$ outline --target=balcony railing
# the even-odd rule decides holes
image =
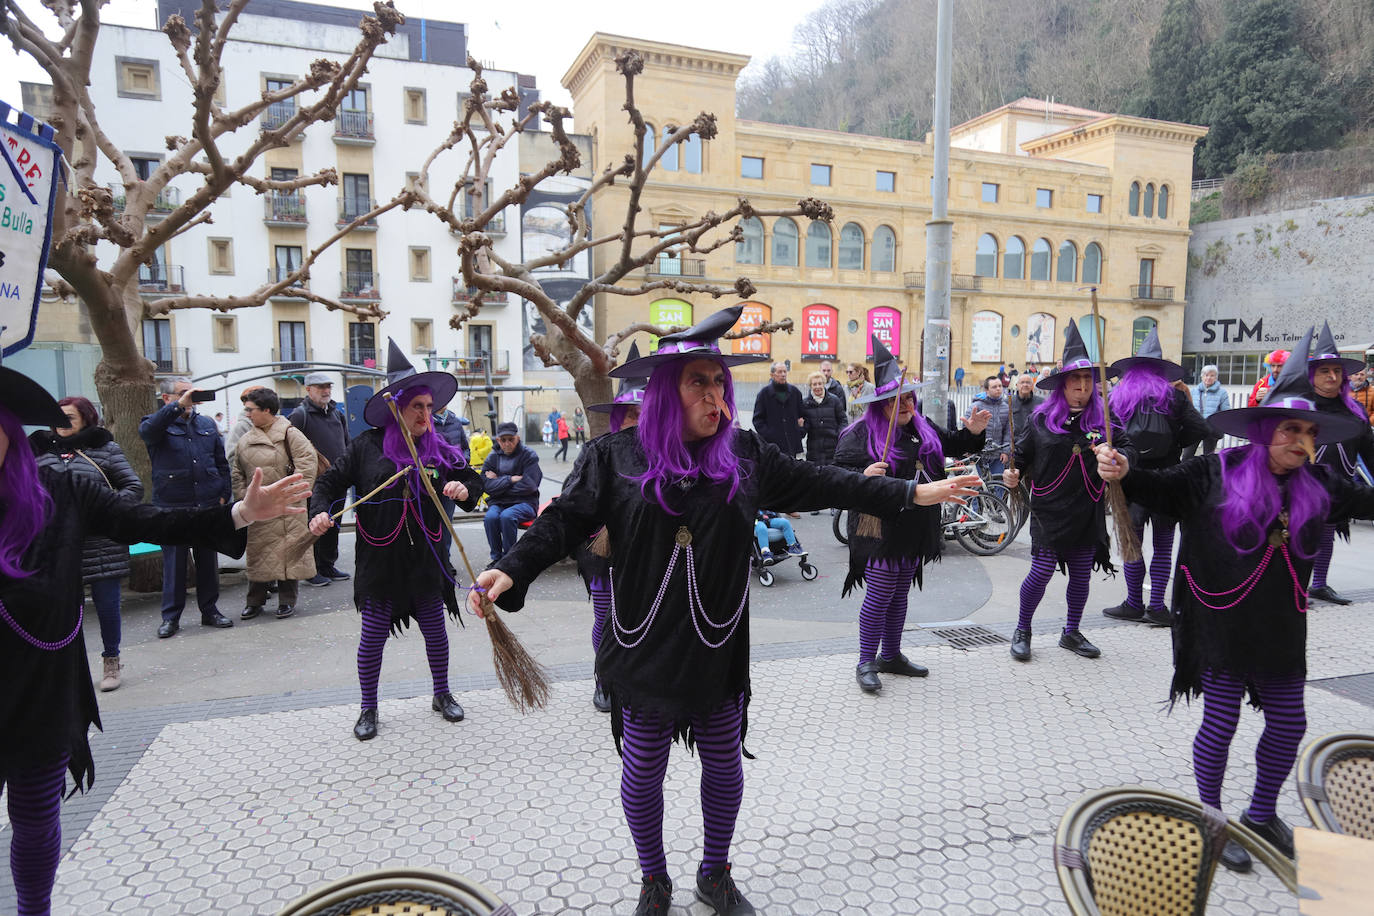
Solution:
[[[267,270],[267,281],[270,283],[277,283],[285,281],[298,268],[284,267],[274,267]],[[309,289],[309,279],[302,279],[292,287],[287,287],[287,289],[297,288]],[[285,290],[276,294],[277,297],[290,296]]]
[[[139,291],[145,293],[179,293],[184,291],[184,268],[179,265],[154,264],[140,266],[138,276]]]
[[[480,230],[489,235],[498,236],[504,236],[507,232],[505,214],[504,210],[493,216],[489,222]],[[463,218],[468,219],[472,218],[473,213],[465,213]],[[451,234],[460,234],[457,230],[450,228]]]
[[[303,368],[305,363],[313,362],[312,348],[303,347],[290,347],[283,349],[272,349],[272,362],[281,364],[279,368],[284,369],[298,369]]]
[[[307,223],[305,192],[299,191],[270,191],[264,198],[265,212],[264,221],[270,225],[287,225],[302,226]]]
[[[342,109],[336,114],[334,135],[336,139],[373,142],[375,138],[372,113],[364,110]]]
[[[260,115],[260,127],[265,130],[276,130],[285,124],[297,114],[297,107],[294,100],[290,100],[273,103]]]
[[[654,263],[647,266],[646,272],[653,275],[666,276],[678,276],[700,278],[705,276],[705,260],[676,257],[668,257],[660,255]]]
[[[455,304],[470,302],[476,297],[479,291],[476,287],[466,287],[461,277],[453,277],[452,284],[453,301]],[[503,291],[486,291],[482,302],[486,305],[505,305],[508,301],[508,294]]]
[[[380,300],[380,282],[379,275],[370,271],[343,271],[341,275],[341,286],[340,297],[344,299],[373,301]]]
[[[1174,299],[1175,290],[1174,286],[1150,285],[1134,285],[1130,286],[1132,299],[1156,301],[1170,301]]]
[[[450,371],[461,378],[484,377],[489,365],[493,376],[510,375],[510,353],[507,349],[498,351],[476,351],[468,353],[435,354],[426,357],[427,368],[433,371]]]
[[[375,347],[353,346],[351,345],[343,351],[343,362],[349,365],[367,368],[377,368],[377,351]]]
[[[374,199],[357,197],[339,197],[338,202],[338,215],[337,226],[342,227],[352,222],[375,208],[376,204]],[[361,229],[376,228],[376,218],[370,218],[355,228]]]
[[[180,205],[180,193],[178,189],[173,187],[164,187],[155,199],[148,212],[149,216],[153,216],[168,213]],[[122,184],[113,183],[108,186],[113,198],[113,206],[116,212],[120,212],[125,209],[127,202],[126,190]]]
[[[982,289],[981,277],[970,275],[951,274],[951,289],[969,291]],[[908,271],[903,274],[905,288],[912,289],[925,289],[925,271]]]
[[[181,347],[160,347],[154,350],[145,352],[145,357],[155,364],[155,373],[173,375],[189,375],[189,348]]]

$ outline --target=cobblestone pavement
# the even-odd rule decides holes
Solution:
[[[451,726],[429,710],[423,682],[384,691],[378,740],[360,745],[349,731],[357,712],[351,696],[260,699],[263,711],[166,724],[72,843],[58,874],[55,913],[269,913],[314,885],[364,869],[401,864],[443,868],[484,882],[523,914],[630,912],[638,871],[617,798],[617,766],[606,718],[591,709],[589,680],[560,679],[548,710],[519,718],[493,688],[463,690],[468,720]],[[1201,709],[1181,706],[1168,715],[1161,702],[1169,676],[1167,632],[1137,627],[1097,628],[1104,658],[1089,662],[1056,647],[1048,619],[1028,666],[1012,662],[1003,643],[965,650],[915,637],[911,653],[933,669],[928,680],[887,679],[882,696],[863,696],[854,684],[850,645],[804,644],[800,655],[775,645],[756,655],[746,788],[732,859],[740,885],[764,913],[985,913],[1066,912],[1049,856],[1053,833],[1065,806],[1088,788],[1140,782],[1193,794],[1189,748]],[[667,832],[677,914],[708,912],[689,891],[700,844],[696,760],[675,748],[666,788]],[[1314,687],[1369,671],[1370,605],[1314,609],[1310,646]],[[1270,875],[1218,872],[1211,911],[1237,914],[1297,912],[1294,900]],[[1374,709],[1334,690],[1309,689],[1309,736],[1370,725]],[[1238,814],[1253,779],[1252,753],[1262,717],[1244,716],[1226,784],[1226,810]],[[1294,791],[1287,791],[1279,809],[1293,823],[1304,823]],[[1011,625],[989,628],[1006,637]]]

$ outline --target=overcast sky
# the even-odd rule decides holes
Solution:
[[[453,0],[397,0],[403,14],[449,20],[458,19],[469,24],[469,52],[478,59],[504,69],[535,74],[543,97],[571,107],[571,98],[558,81],[594,31],[750,55],[757,64],[790,52],[793,30],[809,12],[823,5],[823,0],[794,0],[790,3],[729,0],[694,0],[688,3],[527,0],[480,3],[458,3]],[[45,74],[25,55],[16,56],[2,38],[0,97],[16,106],[21,104],[18,81],[49,82]],[[151,28],[157,28],[155,0],[113,0],[102,13],[102,21]],[[20,5],[35,21],[46,25],[56,20],[37,0],[20,0]],[[318,0],[330,5],[371,10],[371,0]]]

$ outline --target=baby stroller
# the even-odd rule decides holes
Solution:
[[[796,558],[798,562],[803,579],[809,581],[816,579],[819,574],[818,568],[808,562],[808,553],[797,544],[798,552],[793,552],[787,545],[783,530],[769,526],[768,531],[769,549],[772,557],[765,557],[760,548],[756,537],[751,542],[751,567],[757,572],[760,584],[765,587],[769,587],[776,581],[772,568]],[[760,512],[760,519],[765,523],[777,514]]]

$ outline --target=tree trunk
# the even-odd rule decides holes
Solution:
[[[84,297],[104,357],[95,370],[95,383],[103,411],[104,423],[124,451],[132,468],[144,483],[146,498],[151,499],[152,489],[150,457],[138,434],[140,419],[155,409],[154,365],[139,352],[133,336],[131,316],[141,316],[143,304],[137,289],[137,281],[134,277],[118,290],[105,285],[103,301]]]
[[[574,387],[584,407],[593,404],[610,402],[614,399],[615,380],[598,372],[586,354],[555,327],[551,327],[546,339],[550,352],[562,367],[573,377]],[[609,414],[587,411],[588,435],[594,438],[608,431]]]

